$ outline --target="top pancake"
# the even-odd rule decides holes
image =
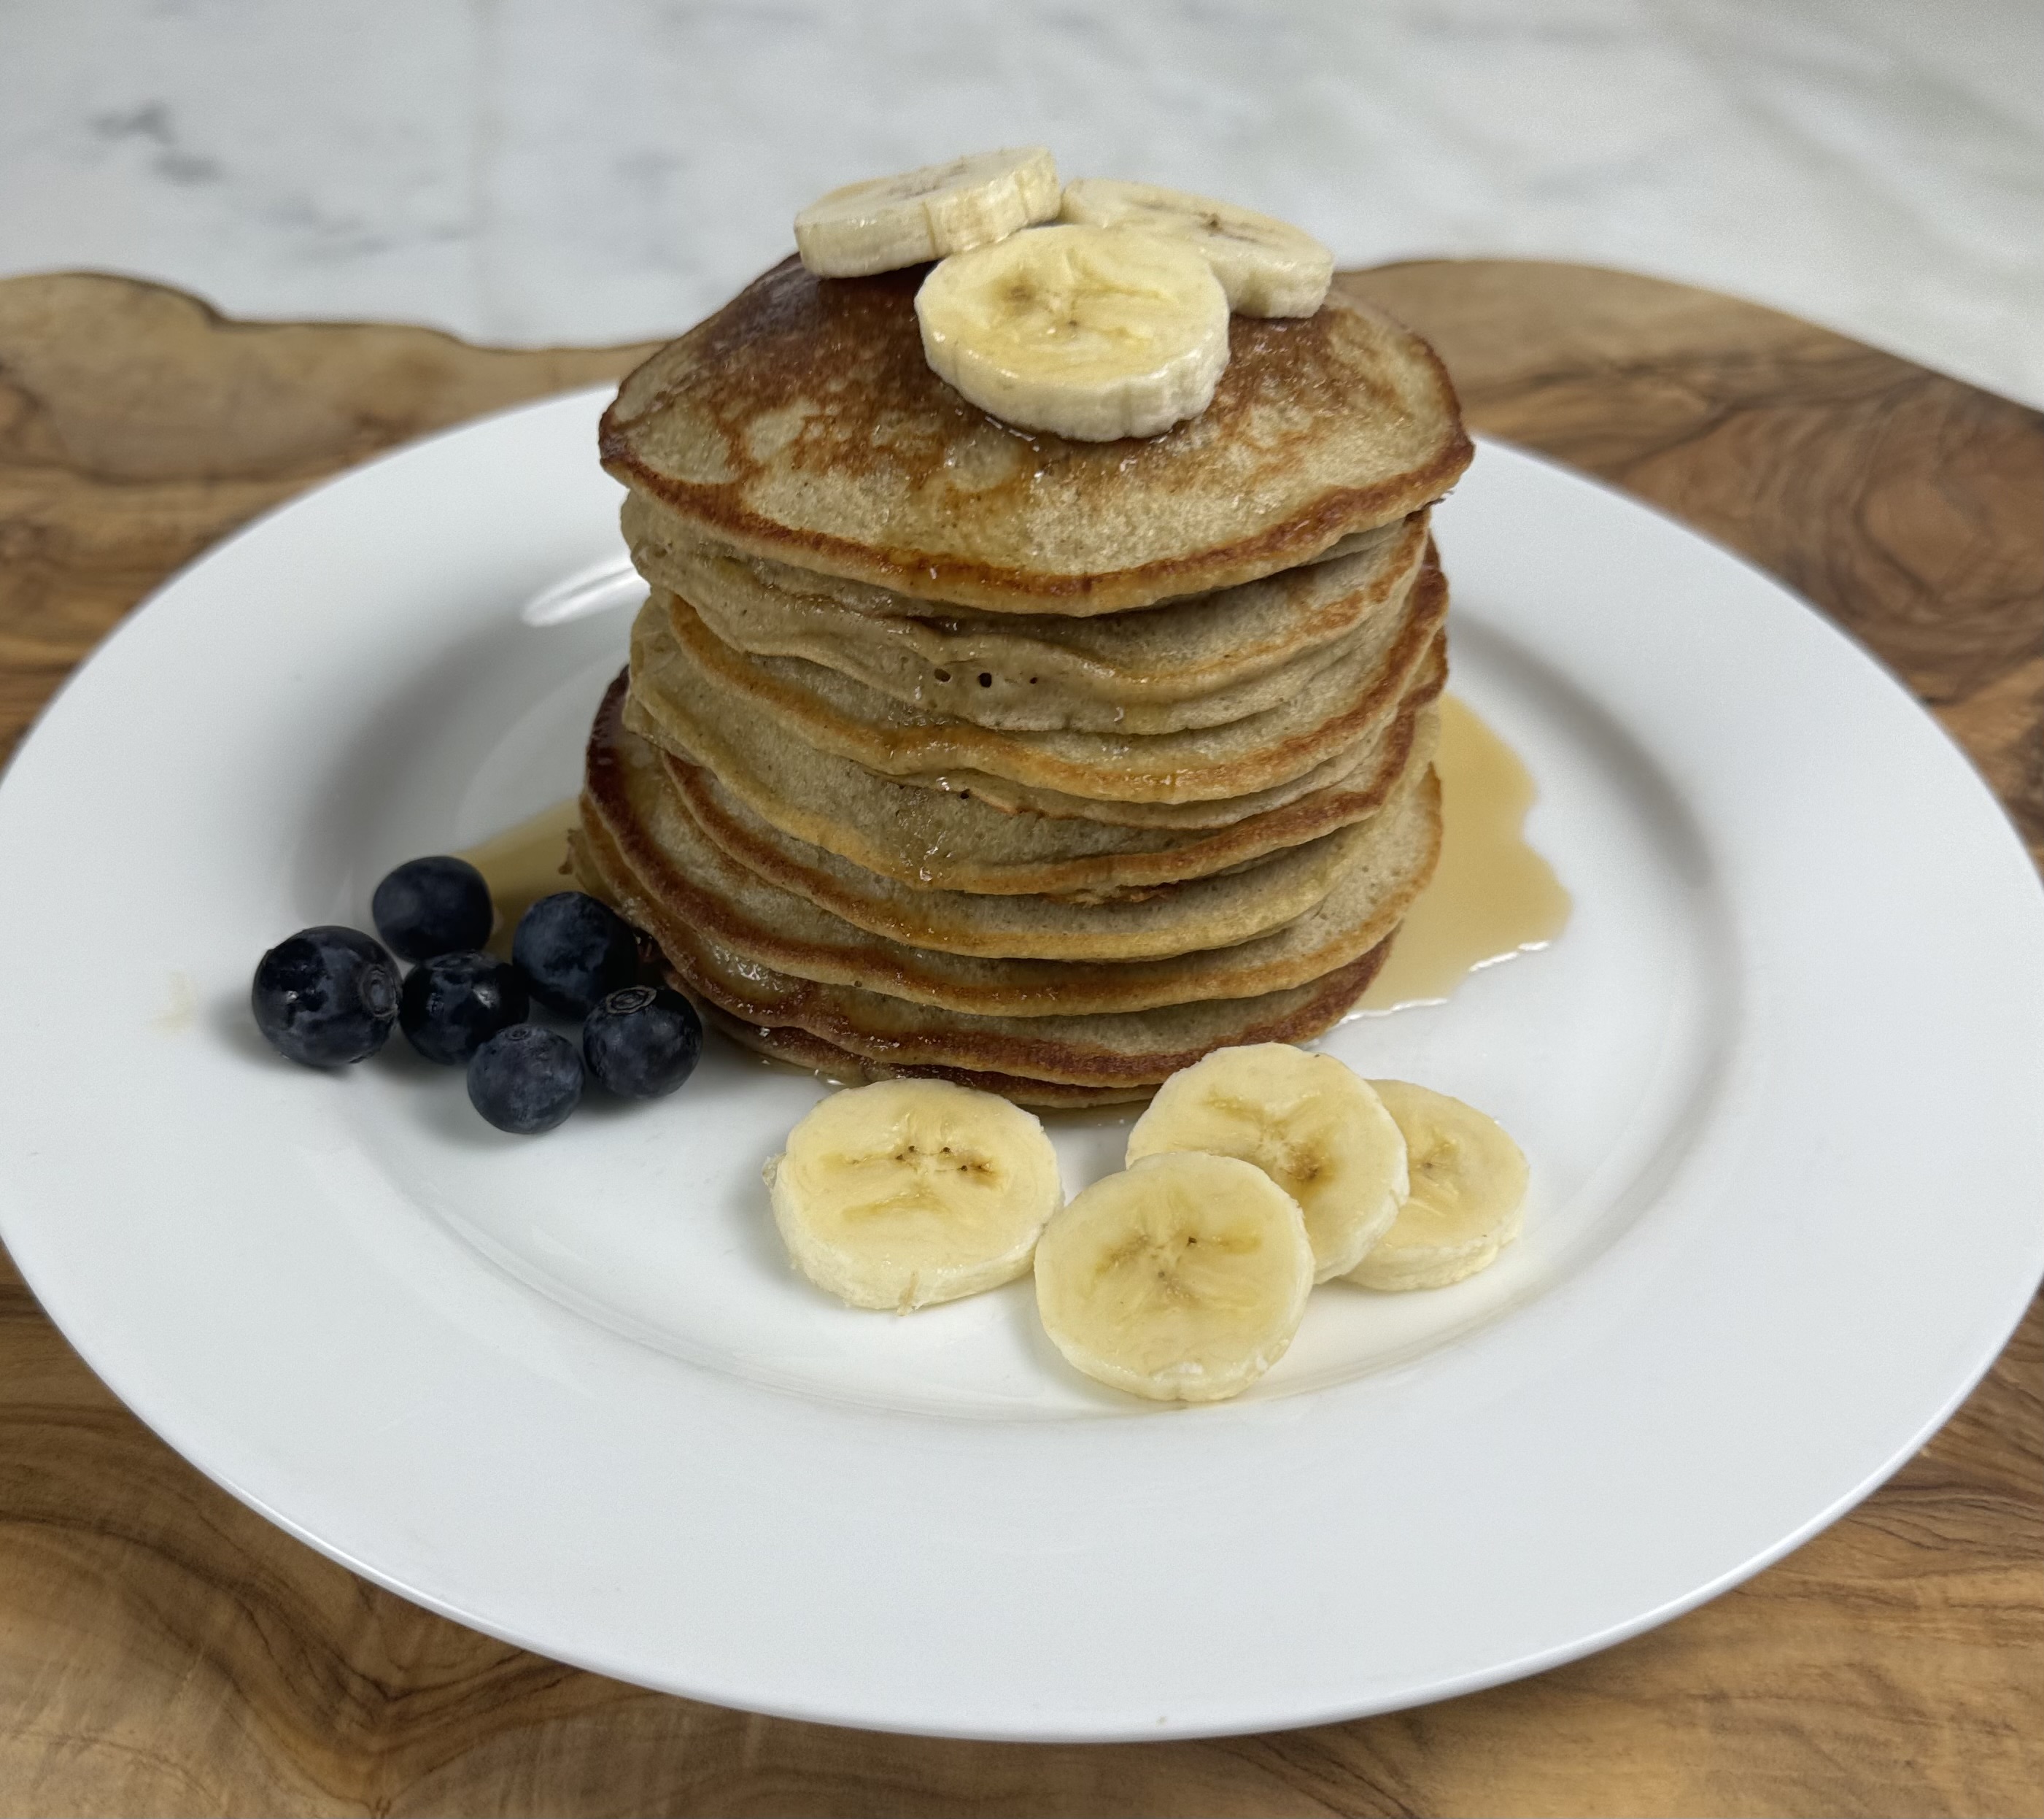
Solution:
[[[1155,438],[1090,444],[1016,429],[970,406],[925,363],[912,306],[924,268],[858,279],[819,280],[790,259],[628,377],[601,427],[601,458],[614,475],[673,517],[680,534],[814,571],[987,611],[1089,616],[1235,585],[1308,561],[1347,536],[1404,517],[1444,493],[1472,453],[1446,371],[1424,342],[1366,305],[1335,290],[1310,318],[1231,320],[1231,360],[1208,409]]]

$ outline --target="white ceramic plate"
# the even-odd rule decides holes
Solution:
[[[1489,446],[1439,521],[1456,598],[1455,686],[1524,756],[1543,790],[1531,829],[1577,898],[1575,921],[1554,948],[1481,973],[1447,1005],[1347,1024],[1329,1045],[1365,1070],[1433,1083],[1500,1115],[1534,1164],[1525,1238],[1488,1275],[1431,1296],[1320,1290],[1291,1354],[1240,1402],[1169,1412],[1113,1398],[1066,1371],[1038,1331],[1028,1284],[904,1320],[840,1309],[787,1271],[757,1171],[820,1086],[719,1048],[682,1094],[647,1107],[591,1106],[543,1140],[502,1137],[472,1116],[459,1079],[391,1048],[337,1077],[276,1060],[248,1025],[246,981],[260,951],[303,924],[363,921],[373,882],[399,859],[472,842],[571,790],[584,727],[624,645],[625,613],[528,625],[517,603],[615,548],[614,491],[593,460],[594,393],[518,411],[400,452],[311,494],[211,552],[125,625],[65,690],[0,789],[0,840],[16,881],[0,908],[8,1040],[0,1054],[0,1229],[51,1315],[116,1392],[191,1461],[267,1516],[362,1573],[475,1627],[625,1679],[733,1705],[857,1725],[1015,1738],[1125,1738],[1285,1727],[1436,1698],[1573,1657],[1661,1621],[1754,1571],[1864,1495],[1938,1425],[1998,1351],[2044,1263],[2044,904],[2026,856],[1962,757],[1873,663],[1775,584],[1641,507],[1523,456]],[[1114,1166],[1124,1123],[1101,1116],[1059,1128],[1070,1189]]]

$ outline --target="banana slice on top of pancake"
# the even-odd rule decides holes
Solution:
[[[1331,252],[1312,237],[1281,220],[1212,198],[1147,184],[1103,179],[1082,179],[1066,186],[1061,206],[1063,221],[1097,226],[1139,228],[1185,237],[1208,260],[1234,311],[1257,317],[1302,317],[1314,314],[1326,296],[1334,267]]]
[[[1206,260],[1187,240],[1130,229],[1063,224],[1030,230],[941,261],[923,283],[914,302],[925,356],[932,368],[970,402],[1010,424],[1093,442],[1155,435],[1208,407],[1229,357],[1228,298]]]
[[[1279,1042],[1221,1048],[1168,1079],[1130,1133],[1126,1155],[1129,1163],[1155,1154],[1197,1151],[1237,1158],[1259,1167],[1299,1203],[1315,1255],[1316,1281],[1354,1270],[1396,1220],[1408,1191],[1407,1141],[1376,1090],[1337,1058]]]
[[[1041,146],[971,155],[886,178],[862,181],[832,190],[796,215],[793,233],[803,264],[813,273],[823,277],[859,277],[909,267],[997,241],[1032,224],[1055,217],[1059,207],[1060,189],[1052,154]]]
[[[1039,1233],[1064,1202],[1055,1152],[1039,1119],[1004,1098],[942,1081],[902,1079],[837,1092],[816,1106],[790,1132],[785,1150],[763,1169],[775,1219],[792,1260],[813,1283],[854,1306],[907,1311],[993,1288],[1028,1272]]]

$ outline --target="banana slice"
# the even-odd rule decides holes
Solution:
[[[1262,1170],[1301,1206],[1315,1257],[1317,1282],[1352,1271],[1397,1218],[1408,1192],[1407,1144],[1397,1124],[1370,1085],[1334,1056],[1274,1043],[1220,1049],[1166,1080],[1131,1132],[1126,1160],[1178,1151],[1199,1151],[1240,1159]]]
[[[1085,1190],[1049,1224],[1037,1246],[1035,1286],[1044,1329],[1070,1363],[1096,1380],[1153,1400],[1216,1401],[1238,1394],[1278,1361],[1296,1333],[1313,1280],[1312,1253],[1297,1204],[1258,1168],[1232,1158],[1188,1152],[1149,1158]]]
[[[1271,217],[1207,198],[1150,185],[1108,179],[1082,179],[1065,187],[1061,217],[1067,221],[1105,227],[1132,227],[1179,235],[1189,240],[1210,262],[1233,311],[1258,317],[1310,316],[1318,310],[1329,287],[1334,263],[1331,251],[1301,229]]]
[[[1393,1226],[1344,1279],[1374,1290],[1399,1290],[1446,1286],[1485,1268],[1519,1233],[1528,1175],[1526,1157],[1496,1121],[1458,1099],[1410,1083],[1380,1079],[1372,1084],[1405,1136],[1409,1160],[1411,1194]]]
[[[1228,306],[1221,287],[1204,260],[1183,240],[1130,230],[1061,225],[1034,229],[941,261],[921,285],[915,302],[926,359],[933,369],[972,402],[1009,423],[1089,441],[1154,435],[1207,408],[1228,358]]]
[[[1039,1119],[995,1095],[939,1081],[904,1079],[840,1091],[814,1107],[790,1132],[786,1152],[770,1159],[763,1170],[776,1221],[793,1261],[813,1283],[855,1306],[909,1310],[990,1289],[1027,1273],[1040,1231],[1063,1202],[1055,1152]]]
[[[1000,240],[1031,224],[1051,219],[1058,213],[1060,190],[1052,154],[1041,146],[972,155],[901,174],[847,185],[824,196],[795,217],[794,236],[803,263],[812,273],[827,277],[863,276],[924,263]]]

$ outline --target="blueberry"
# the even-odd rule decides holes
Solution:
[[[572,1043],[557,1033],[528,1022],[505,1028],[484,1041],[468,1062],[467,1079],[469,1098],[480,1114],[498,1129],[517,1134],[534,1134],[551,1129],[566,1119],[579,1102],[583,1084],[583,1064]]]
[[[694,1071],[701,1053],[702,1024],[692,1005],[680,994],[666,988],[638,984],[609,994],[590,1014],[584,1025],[582,1047],[589,1071],[601,1086],[619,1096],[643,1099],[661,1096],[678,1088]]]
[[[416,966],[405,978],[400,998],[398,1020],[411,1045],[428,1059],[448,1065],[465,1064],[486,1040],[506,1027],[524,1021],[530,1006],[527,982],[514,967],[482,952],[464,952],[435,956]]]
[[[396,965],[382,945],[365,933],[344,927],[323,925],[300,931],[264,954],[254,975],[251,997],[255,1020],[263,1035],[287,1058],[310,1066],[332,1066],[358,1061],[375,1052],[387,1039],[398,1013],[398,990]]]
[[[575,1017],[585,1017],[603,997],[632,983],[637,971],[637,940],[632,928],[598,900],[579,892],[565,891],[540,898],[524,913],[513,934],[513,959],[526,976],[533,996],[548,1008]]]
[[[371,902],[372,920],[386,944],[403,959],[418,961],[448,952],[480,949],[490,934],[494,914],[486,882],[475,867],[460,859],[441,855],[412,860],[393,870],[378,885]]]

